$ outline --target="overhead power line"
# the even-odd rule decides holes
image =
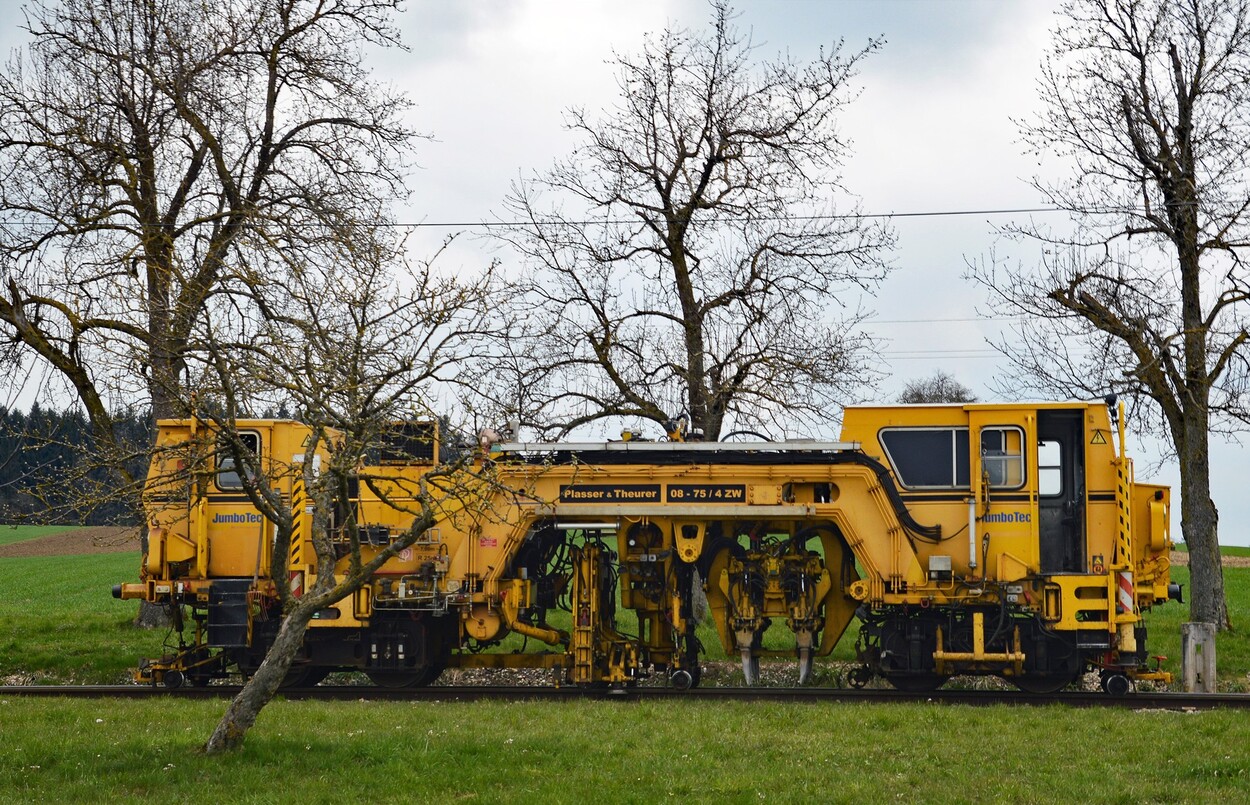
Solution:
[[[981,359],[1002,358],[1001,353],[993,352],[988,352],[981,354],[958,355],[950,354],[905,354],[881,353],[887,363],[898,361],[912,360],[933,361],[941,360],[954,361]]]
[[[977,215],[1001,215],[1064,212],[1060,207],[1035,207],[1030,208],[977,209],[973,210],[940,210],[893,213],[879,213],[758,216],[753,219],[759,221],[804,221],[882,219],[937,217],[951,217]],[[529,226],[534,223],[545,224],[560,223],[572,225],[617,224],[637,223],[639,219],[614,219],[582,220],[570,221],[551,219],[541,219],[535,222],[525,221],[399,222],[391,225],[398,227],[427,228],[509,228]]]
[[[1073,212],[1057,206],[1036,207],[930,210],[894,212],[758,216],[751,219],[757,221],[883,220],[934,217],[956,217],[980,215],[993,216],[1024,214],[1047,214]],[[579,226],[639,223],[638,218],[610,218],[589,220],[541,219],[534,221],[513,220],[441,221],[376,221],[370,225],[380,228],[459,228],[474,229],[515,228],[539,225],[559,224]],[[1143,206],[1116,206],[1080,210],[1081,215],[1103,215],[1144,214],[1148,209]],[[16,219],[0,219],[0,226],[32,225],[33,221]],[[165,224],[147,224],[156,227],[183,227],[185,221]],[[212,225],[220,223],[220,219],[207,217],[201,223]],[[243,227],[257,226],[261,224],[243,222],[231,225]],[[304,222],[300,227],[311,228],[324,225]],[[742,215],[729,220],[743,220]],[[1163,208],[1175,205],[1162,204]],[[77,228],[88,228],[87,224]]]
[[[864,323],[873,325],[886,324],[952,323],[984,322],[999,321],[1023,321],[1024,316],[991,316],[975,317],[932,318],[900,319],[886,320],[866,319]]]
[[[954,217],[978,215],[1003,215],[1066,212],[1060,207],[1021,207],[1017,208],[996,208],[965,210],[936,210],[882,213],[790,215],[760,216],[752,220],[760,221],[880,220],[933,217]],[[577,220],[540,219],[536,221],[417,221],[375,222],[373,226],[385,228],[478,228],[482,229],[527,227],[535,224],[564,224],[576,226],[638,223],[638,219],[615,219]],[[13,219],[0,219],[0,225],[12,226],[31,225],[32,221]],[[1129,208],[1109,208],[1096,213],[1108,214],[1135,211]],[[184,223],[170,223],[157,226],[184,226]],[[237,226],[255,226],[260,224],[241,223]],[[212,223],[212,219],[207,219],[204,223]],[[316,225],[302,224],[310,228]]]

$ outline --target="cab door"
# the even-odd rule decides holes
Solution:
[[[975,501],[976,533],[969,550],[979,553],[977,561],[983,563],[986,573],[1013,580],[1039,565],[1028,461],[1031,454],[1032,422],[1027,410],[993,407],[969,410],[970,498]]]
[[[1037,436],[1038,530],[1041,573],[1086,573],[1086,550],[1085,535],[1086,513],[1084,422],[1084,413],[1082,409],[1039,410]]]

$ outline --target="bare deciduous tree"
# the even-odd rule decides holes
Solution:
[[[512,362],[496,367],[495,397],[529,424],[557,434],[608,416],[634,417],[661,423],[684,409],[692,430],[716,440],[728,420],[751,426],[785,411],[799,418],[825,419],[834,400],[843,400],[871,376],[858,311],[835,323],[831,293],[847,286],[870,287],[887,272],[883,255],[893,241],[889,230],[852,214],[836,215],[831,202],[841,189],[836,175],[849,147],[837,130],[838,116],[854,96],[852,80],[859,62],[879,47],[878,40],[849,55],[838,44],[806,64],[757,60],[750,38],[734,28],[730,7],[718,1],[707,33],[670,29],[646,41],[640,53],[615,57],[620,94],[617,106],[600,118],[580,109],[569,112],[568,125],[583,141],[570,156],[541,177],[516,183],[506,208],[525,224],[505,237],[525,255],[533,271],[526,331],[512,334]]]
[[[338,260],[286,265],[282,271],[262,261],[234,274],[226,293],[233,316],[208,316],[197,330],[196,356],[203,356],[197,413],[213,424],[218,440],[213,447],[230,451],[237,467],[247,467],[246,494],[272,528],[271,566],[282,614],[277,634],[263,661],[227,709],[205,747],[211,754],[237,747],[288,675],[313,614],[357,592],[383,563],[408,547],[435,523],[440,501],[457,497],[455,464],[446,464],[407,484],[390,474],[384,482],[363,466],[362,459],[399,420],[434,419],[434,385],[451,380],[497,319],[488,306],[493,280],[488,272],[475,280],[439,278],[428,263],[415,272],[395,272],[396,254],[378,253],[376,239],[362,241],[347,230]],[[311,431],[300,472],[313,509],[312,542],[317,555],[317,576],[297,595],[289,585],[290,545],[303,508],[277,491],[275,479],[239,437],[236,421],[258,407],[280,401],[292,406]],[[363,555],[351,499],[363,486],[412,517],[405,533],[372,557]],[[346,518],[331,528],[330,513],[336,509]],[[315,468],[310,458],[319,452],[329,459]],[[360,243],[373,245],[361,255]]]
[[[362,43],[397,44],[388,20],[393,1],[226,0],[208,7],[194,1],[86,0],[69,4],[38,0],[26,12],[30,46],[0,74],[0,329],[31,359],[47,361],[68,383],[93,423],[98,441],[108,443],[113,432],[110,411],[146,397],[156,419],[187,411],[182,392],[189,343],[208,303],[234,265],[255,249],[315,252],[323,229],[371,219],[402,188],[403,156],[414,135],[399,119],[408,102],[371,82],[357,52]]]
[[[1053,232],[1038,226],[1019,226],[1012,233],[1044,244],[1040,272],[1008,272],[988,261],[971,272],[996,296],[996,309],[1010,308],[1026,316],[1023,341],[1009,351],[1023,375],[1044,391],[1093,396],[1113,390],[1151,401],[1148,410],[1169,437],[1180,463],[1182,530],[1190,551],[1192,618],[1229,626],[1216,528],[1218,511],[1210,495],[1209,434],[1246,422],[1249,277],[1240,256],[1250,232],[1250,5],[1244,0],[1071,0],[1065,7],[1039,83],[1045,112],[1024,126],[1025,137],[1038,153],[1060,156],[1073,166],[1068,181],[1034,183],[1049,202],[1071,214],[1071,232]]]
[[[0,74],[0,332],[19,346],[18,357],[52,365],[92,422],[99,462],[108,464],[134,489],[111,411],[147,402],[155,419],[187,413],[184,384],[192,335],[226,275],[256,249],[316,254],[325,229],[376,219],[388,200],[403,190],[404,155],[415,135],[400,120],[408,102],[371,82],[357,52],[362,43],[398,44],[387,17],[397,0],[227,0],[208,7],[195,1],[87,0],[71,3],[36,0],[25,13],[31,45]]]
[[[909,404],[938,403],[962,403],[975,402],[975,396],[971,390],[956,380],[952,374],[939,370],[929,377],[908,382],[899,397],[899,402]]]

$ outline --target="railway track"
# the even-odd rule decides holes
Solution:
[[[879,703],[924,701],[937,704],[1039,706],[1056,704],[1072,707],[1116,707],[1132,709],[1195,710],[1230,708],[1250,708],[1250,694],[1193,694],[1169,692],[1140,692],[1118,697],[1088,692],[1062,692],[1055,694],[1029,694],[1011,691],[943,690],[917,694],[891,690],[864,690],[825,688],[757,688],[711,687],[683,691],[662,687],[640,687],[621,690],[562,687],[498,687],[476,686],[409,688],[388,688],[369,686],[321,686],[281,690],[280,697],[295,700],[436,701],[444,702],[493,700],[512,701],[575,701],[718,700],[722,701]],[[123,698],[229,698],[241,689],[237,686],[169,689],[134,685],[111,686],[0,686],[0,699],[8,697]]]

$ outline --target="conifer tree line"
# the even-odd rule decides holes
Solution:
[[[0,523],[98,525],[139,525],[143,515],[135,509],[136,491],[103,461],[92,437],[92,424],[79,408],[59,411],[35,403],[28,411],[0,406]],[[138,484],[145,478],[152,434],[150,412],[142,409],[117,412],[113,418],[116,444],[126,453],[120,457]]]

